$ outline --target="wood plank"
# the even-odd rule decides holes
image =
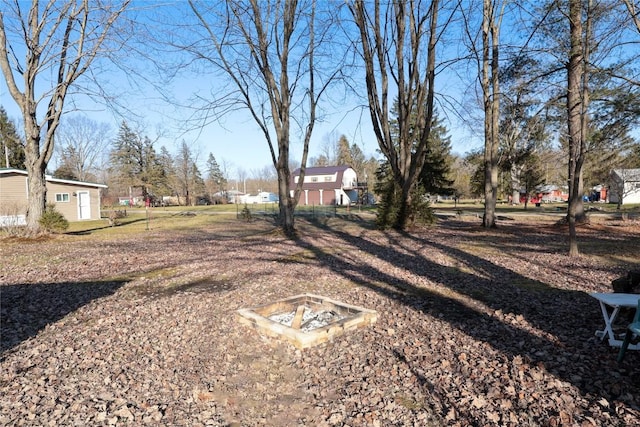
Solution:
[[[296,310],[291,326],[294,329],[299,330],[302,322],[303,315],[305,310],[305,306],[303,305],[299,305]]]

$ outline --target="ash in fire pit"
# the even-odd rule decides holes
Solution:
[[[300,310],[293,311],[286,313],[272,315],[268,317],[271,320],[296,329],[299,329],[304,332],[308,332],[328,325],[344,318],[344,316],[332,311],[315,311],[309,306],[302,306],[302,316],[299,324],[293,320],[296,320],[296,313]]]
[[[310,294],[302,294],[259,307],[251,309],[242,309],[238,311],[241,321],[252,326],[260,332],[266,335],[285,339],[298,348],[302,349],[332,340],[335,337],[343,334],[347,331],[373,323],[378,319],[375,311],[350,305],[324,297]]]

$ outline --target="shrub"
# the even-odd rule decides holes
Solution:
[[[108,212],[107,217],[110,226],[112,227],[116,226],[120,224],[120,219],[124,218],[128,215],[127,214],[126,210],[113,210]]]
[[[62,232],[68,229],[69,225],[68,221],[60,212],[56,210],[54,204],[47,204],[42,216],[39,221],[40,224],[43,229],[49,232],[58,233]]]
[[[246,221],[249,222],[251,219],[252,218],[251,211],[248,207],[246,203],[244,206],[244,207],[240,213],[240,217]]]

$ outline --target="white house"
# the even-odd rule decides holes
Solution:
[[[609,179],[609,191],[607,192],[609,203],[618,203],[622,205],[627,204],[640,204],[640,169],[615,169],[611,171]]]
[[[246,194],[239,195],[235,200],[237,200],[237,203],[244,204],[274,203],[276,203],[280,200],[276,194],[268,192],[260,192],[256,195],[252,195]]]

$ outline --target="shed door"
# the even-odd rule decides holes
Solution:
[[[90,196],[89,192],[84,191],[82,192],[77,192],[78,200],[78,219],[80,220],[91,219],[90,204]]]

